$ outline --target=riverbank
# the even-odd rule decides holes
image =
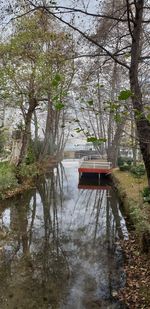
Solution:
[[[10,164],[8,163],[10,162],[1,162],[0,165],[0,200],[11,198],[21,193],[31,189],[35,187],[37,178],[38,177],[46,172],[51,168],[57,166],[58,162],[56,159],[51,158],[40,162],[36,162],[32,164],[28,165],[22,165],[19,170],[14,166]]]
[[[129,220],[135,230],[136,235],[140,238],[141,244],[143,251],[147,252],[150,248],[146,248],[146,243],[145,245],[144,240],[146,236],[146,234],[150,233],[150,205],[148,202],[144,202],[142,194],[143,190],[147,185],[146,175],[139,178],[134,177],[130,172],[123,172],[118,169],[114,169],[112,175],[114,184],[117,190],[124,207],[125,213],[128,218],[129,216]]]
[[[118,169],[114,169],[112,175],[113,181],[116,188],[120,197],[127,219],[130,223],[131,229],[129,232],[129,239],[121,243],[122,246],[125,252],[125,264],[126,282],[126,286],[119,293],[119,298],[127,304],[128,308],[133,309],[144,309],[150,308],[150,263],[149,259],[150,255],[150,203],[144,203],[142,193],[143,189],[147,186],[146,176],[143,176],[138,179],[133,176],[130,172],[122,172]]]

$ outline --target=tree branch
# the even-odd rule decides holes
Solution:
[[[42,9],[44,9],[47,13],[51,15],[60,21],[65,24],[69,27],[75,31],[79,33],[87,40],[97,46],[105,52],[107,52],[105,53],[116,62],[122,66],[123,66],[129,70],[130,68],[127,64],[123,62],[116,58],[115,54],[114,54],[109,51],[104,47],[97,42],[95,41],[85,33],[76,27],[72,25],[71,24],[60,17],[56,16],[55,13],[51,12],[48,8],[43,6]]]
[[[128,28],[131,36],[134,41],[134,38],[132,32],[130,21],[130,7],[129,2],[130,1],[126,0],[127,10],[127,16]]]
[[[32,3],[32,1],[28,0],[29,4],[37,8],[45,8],[49,10],[54,9],[58,10],[61,9],[67,10],[64,12],[59,11],[54,13],[54,14],[69,13],[69,12],[66,11],[70,11],[71,11],[75,13],[79,13],[84,14],[88,16],[95,17],[105,18],[118,21],[123,22],[127,22],[128,20],[129,19],[124,19],[115,17],[110,15],[101,14],[97,14],[88,12],[81,9],[77,9],[72,7],[60,6],[54,5],[46,6],[42,5],[44,6],[37,6]],[[131,20],[130,20],[131,22],[133,21]]]

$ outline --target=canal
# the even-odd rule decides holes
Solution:
[[[92,309],[97,308],[108,309],[113,309],[125,308],[125,306],[117,301],[117,293],[119,289],[124,286],[125,280],[123,269],[123,253],[118,242],[120,238],[127,238],[128,234],[125,221],[120,209],[119,202],[113,187],[105,185],[96,187],[96,184],[91,188],[89,182],[87,186],[83,183],[78,186],[78,160],[70,161],[65,160],[59,167],[51,169],[48,174],[43,176],[38,180],[36,189],[21,195],[14,199],[7,201],[0,205],[0,309]]]

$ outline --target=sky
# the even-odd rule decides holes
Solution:
[[[16,0],[0,0],[0,10],[1,14],[0,25],[1,30],[3,28],[4,30],[3,35],[8,32],[11,31],[11,25],[9,22],[10,20],[14,15],[13,11],[16,12],[15,4]],[[97,8],[97,2],[101,2],[100,1],[94,0],[57,0],[57,5],[69,7],[73,7],[84,10],[87,8],[88,12],[93,13],[97,11],[96,6]],[[83,14],[75,13],[73,18],[73,14],[69,13],[66,13],[61,15],[64,20],[69,21],[72,19],[77,26],[82,30],[89,30],[91,29],[93,24],[92,19],[92,18],[87,16]],[[33,3],[37,1],[33,0]],[[25,2],[28,0],[24,0]],[[39,4],[41,1],[39,0]]]

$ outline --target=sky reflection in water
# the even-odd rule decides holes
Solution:
[[[127,231],[124,219],[119,209],[119,204],[115,193],[112,189],[108,190],[86,190],[78,189],[78,161],[63,161],[63,165],[50,171],[49,175],[41,177],[36,190],[27,193],[18,198],[14,201],[7,202],[7,205],[1,205],[0,210],[0,297],[1,309],[9,308],[28,309],[36,308],[40,309],[59,308],[63,309],[106,308],[121,308],[119,304],[115,302],[112,296],[115,291],[124,284],[124,279],[122,271],[122,252],[117,242],[118,238],[127,237]]]

